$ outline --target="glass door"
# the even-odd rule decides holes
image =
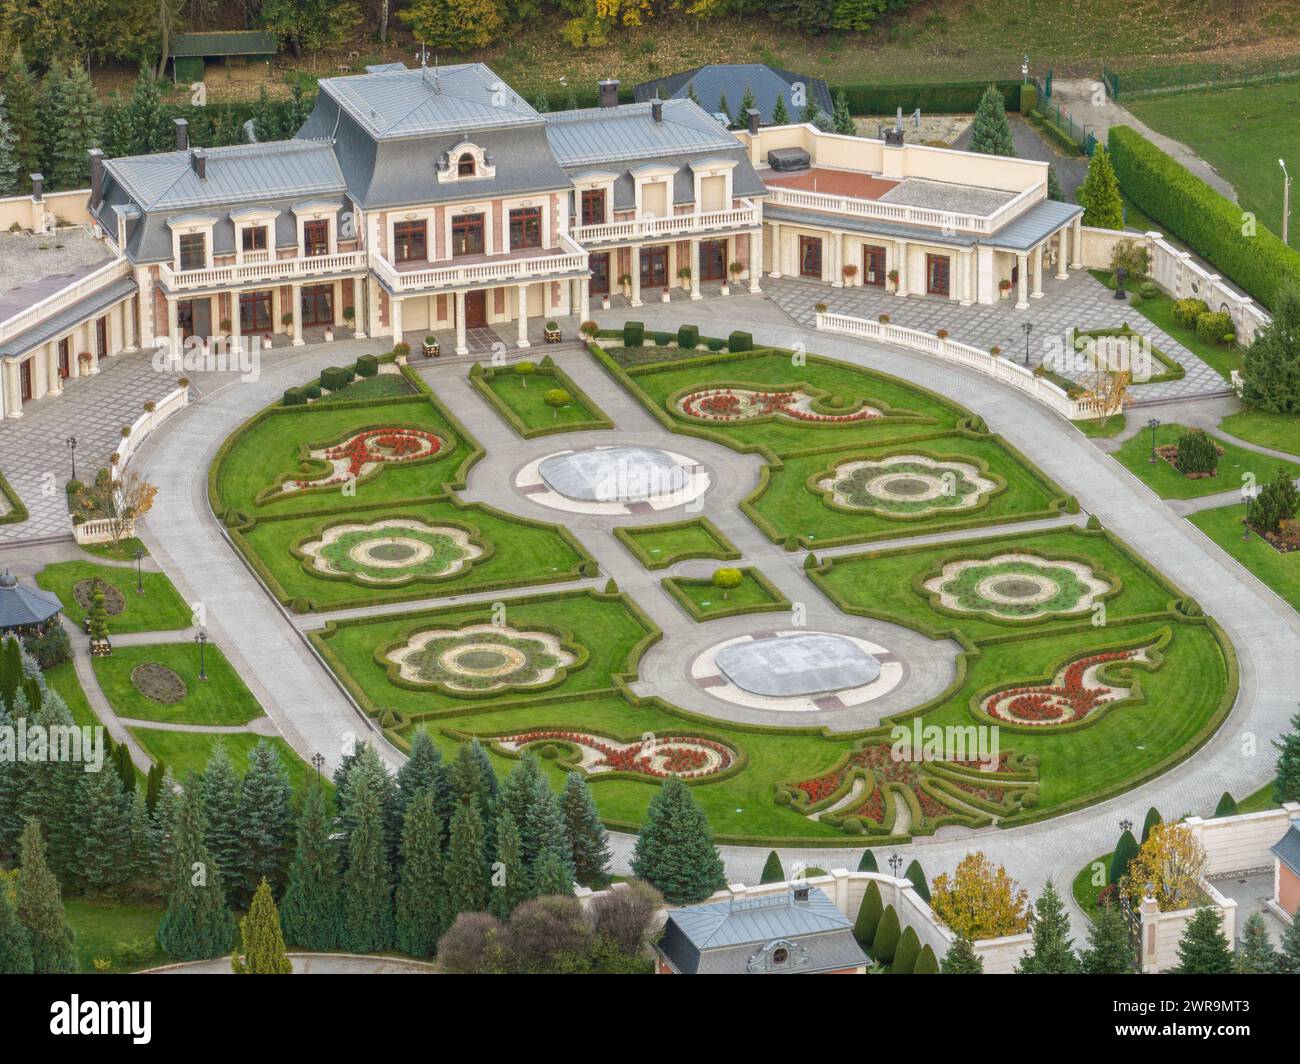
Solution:
[[[822,242],[820,238],[801,235],[799,239],[799,268],[800,276],[820,279],[822,275]]]

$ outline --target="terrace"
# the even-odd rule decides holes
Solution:
[[[422,261],[395,263],[376,250],[371,257],[372,269],[387,289],[396,295],[442,289],[448,290],[499,283],[522,283],[576,276],[587,270],[587,252],[564,233],[559,235],[559,247],[518,249],[502,254],[479,254],[458,256],[445,265]]]

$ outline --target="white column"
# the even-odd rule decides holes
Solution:
[[[1042,284],[1044,245],[1040,244],[1032,253],[1032,289],[1030,298],[1039,299],[1043,297]]]
[[[1082,214],[1074,218],[1071,245],[1072,245],[1073,259],[1069,264],[1071,269],[1081,269],[1083,265],[1082,260],[1083,245],[1082,236]]]
[[[517,348],[527,348],[531,346],[527,333],[527,315],[528,285],[521,284],[517,286],[518,297]]]
[[[138,291],[140,319],[140,327],[139,342],[141,347],[150,348],[155,347],[154,309],[155,305],[154,283],[149,268],[141,266],[136,268],[136,278]]]
[[[23,415],[22,408],[20,377],[20,366],[18,362],[2,361],[0,367],[3,370],[6,414],[9,418],[18,418]]]
[[[241,309],[240,292],[237,290],[230,293],[230,320],[231,324],[230,337],[230,353],[237,354],[241,352],[243,347],[242,338]]]
[[[380,289],[377,281],[369,277],[366,282],[367,288],[367,300],[365,308],[368,334],[373,337],[381,335],[382,330],[380,320]]]
[[[640,290],[641,274],[640,249],[638,245],[631,248],[631,265],[630,269],[631,285],[631,306],[636,307],[642,306]]]
[[[761,291],[760,285],[763,268],[763,241],[761,228],[758,232],[751,232],[748,237],[750,258],[749,265],[749,291],[754,294]]]
[[[47,379],[47,392],[51,395],[59,395],[62,390],[62,383],[59,376],[57,342],[46,343],[42,349],[45,360]]]
[[[125,347],[123,335],[124,327],[123,322],[126,305],[120,303],[109,310],[108,337],[108,354],[112,355],[122,351]]]
[[[960,254],[960,259],[962,266],[962,273],[960,290],[961,294],[959,301],[962,306],[972,305],[977,298],[977,260],[973,249],[964,249]]]
[[[89,375],[96,375],[99,371],[99,358],[97,336],[94,319],[84,323],[77,328],[78,341],[81,346],[81,350],[89,352],[90,356],[90,366]]]
[[[895,258],[893,269],[897,271],[898,275],[895,294],[899,296],[906,296],[908,289],[908,278],[907,261],[910,247],[906,241],[898,240],[895,244]]]
[[[1068,262],[1070,241],[1068,228],[1062,228],[1058,234],[1058,271],[1055,279],[1062,280],[1068,279]]]
[[[701,260],[700,251],[700,239],[692,238],[689,243],[690,247],[690,255],[689,268],[691,272],[690,281],[690,300],[698,300],[702,298],[700,287]]]
[[[366,329],[367,325],[364,306],[365,290],[365,278],[352,278],[352,291],[353,301],[355,338],[360,339],[366,338]]]
[[[140,300],[129,298],[121,304],[123,351],[136,351],[137,345],[135,321],[136,306]]]
[[[175,298],[168,296],[166,300],[167,304],[168,326],[168,335],[173,355],[179,355],[181,351],[181,340],[178,319],[178,307]],[[75,366],[77,359],[77,353],[74,349],[72,353],[72,361]],[[79,372],[75,368],[73,372]]]
[[[580,303],[579,301],[579,324],[583,323],[589,320],[590,316],[590,278],[585,276],[579,280]]]
[[[302,333],[301,295],[302,285],[295,283],[291,287],[292,315],[292,342],[295,347],[304,344]]]
[[[1028,257],[1023,253],[1017,253],[1017,302],[1014,309],[1026,309],[1028,305],[1027,295],[1026,291],[1027,287]]]
[[[457,290],[454,301],[454,311],[456,331],[456,343],[455,352],[460,356],[468,353],[465,318],[466,308],[465,292]]]
[[[390,323],[392,335],[392,343],[394,347],[398,344],[404,342],[402,314],[402,300],[390,295],[389,299],[390,305]]]
[[[772,266],[769,276],[773,278],[779,278],[781,274],[782,261],[781,246],[781,227],[779,223],[773,222],[771,226],[773,251]]]
[[[835,287],[844,287],[843,271],[844,259],[844,233],[832,233],[830,238],[832,249],[832,269],[831,284]]]

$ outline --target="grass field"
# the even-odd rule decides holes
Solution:
[[[102,723],[92,708],[76,675],[74,664],[68,661],[44,670],[44,676],[48,685],[61,696],[68,707],[76,724],[83,727],[95,727]]]
[[[207,680],[198,679],[199,647],[187,643],[115,648],[111,656],[94,659],[95,674],[107,699],[119,716],[130,719],[189,724],[240,725],[263,715],[263,710],[218,647],[209,643],[204,651]],[[132,683],[131,674],[135,668],[146,663],[162,664],[181,677],[187,688],[184,698],[173,704],[165,704],[146,697]]]
[[[1187,518],[1223,549],[1300,612],[1300,552],[1280,553],[1252,531],[1249,541],[1243,540],[1243,508],[1240,504],[1200,511]]]
[[[1099,893],[1107,885],[1113,853],[1108,853],[1088,862],[1076,875],[1072,885],[1073,897],[1084,913],[1091,920],[1095,919],[1097,910],[1096,900]],[[1097,878],[1103,880],[1100,884],[1096,882]]]
[[[1273,414],[1255,410],[1246,410],[1223,419],[1218,426],[1221,431],[1251,443],[1300,456],[1300,414]]]
[[[64,614],[77,625],[82,624],[87,612],[78,603],[73,593],[74,586],[80,581],[98,579],[110,584],[121,592],[125,605],[123,612],[108,617],[109,634],[148,631],[169,631],[187,629],[191,624],[193,611],[176,591],[167,576],[161,573],[146,572],[142,574],[143,593],[137,593],[137,577],[134,567],[128,569],[78,561],[48,564],[35,578],[38,586],[57,595],[64,606]]]
[[[470,379],[475,388],[493,405],[521,436],[528,438],[579,429],[613,428],[613,424],[599,408],[559,367],[535,365],[535,372],[526,378],[513,370],[488,369],[480,375],[472,375]],[[570,400],[562,407],[551,407],[546,401],[548,393],[555,390],[566,392]]]
[[[152,758],[163,762],[180,783],[191,773],[201,773],[206,766],[214,748],[219,743],[223,744],[236,773],[241,776],[247,771],[249,757],[260,741],[270,743],[277,751],[295,792],[300,792],[316,770],[300,759],[281,737],[263,737],[250,733],[212,733],[167,731],[142,727],[131,727],[130,732]],[[326,790],[332,790],[332,783],[325,779]]]
[[[1083,434],[1091,438],[1109,438],[1121,434],[1126,427],[1127,421],[1125,414],[1115,414],[1101,420],[1072,421],[1072,425]]]
[[[726,592],[714,587],[711,580],[674,577],[665,578],[662,582],[669,592],[696,621],[704,621],[746,613],[789,610],[790,603],[756,568],[741,568],[742,581],[739,586]]]
[[[1300,165],[1300,126],[1295,117],[1300,104],[1300,79],[1273,84],[1175,93],[1128,99],[1123,101],[1135,114],[1154,129],[1188,145],[1234,185],[1242,210],[1255,212],[1259,224],[1280,235],[1284,176],[1276,160],[1284,158],[1295,177]],[[1296,224],[1294,195],[1290,238],[1292,246],[1300,246],[1300,224]]]
[[[94,961],[100,959],[112,962],[111,972],[124,972],[166,964],[170,959],[156,944],[157,930],[165,911],[165,906],[78,898],[67,898],[64,906],[68,922],[75,934],[80,973],[96,973]],[[154,950],[140,963],[125,963],[122,957],[122,945],[134,946],[138,943],[143,945],[151,944]]]
[[[723,560],[736,560],[742,555],[711,521],[702,517],[667,524],[618,528],[614,530],[615,536],[650,570],[666,568],[682,560],[701,558]]]
[[[1196,498],[1240,489],[1246,476],[1251,475],[1260,485],[1268,481],[1279,467],[1287,467],[1292,477],[1300,477],[1300,464],[1290,463],[1251,451],[1216,437],[1212,437],[1225,452],[1220,458],[1215,476],[1197,479],[1188,478],[1163,459],[1151,464],[1152,433],[1145,429],[1121,445],[1113,457],[1163,498]],[[1188,431],[1186,426],[1175,424],[1162,424],[1155,431],[1156,446],[1172,444]]]

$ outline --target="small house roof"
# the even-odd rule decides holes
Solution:
[[[278,43],[274,34],[257,30],[200,32],[179,34],[172,38],[169,53],[170,57],[192,57],[258,55],[275,55],[278,51]]]
[[[1293,873],[1300,876],[1300,827],[1293,823],[1279,842],[1272,847],[1271,851],[1277,859]]]
[[[24,586],[7,568],[0,576],[0,630],[27,626],[42,623],[62,611],[62,604],[55,594],[40,589]]]

